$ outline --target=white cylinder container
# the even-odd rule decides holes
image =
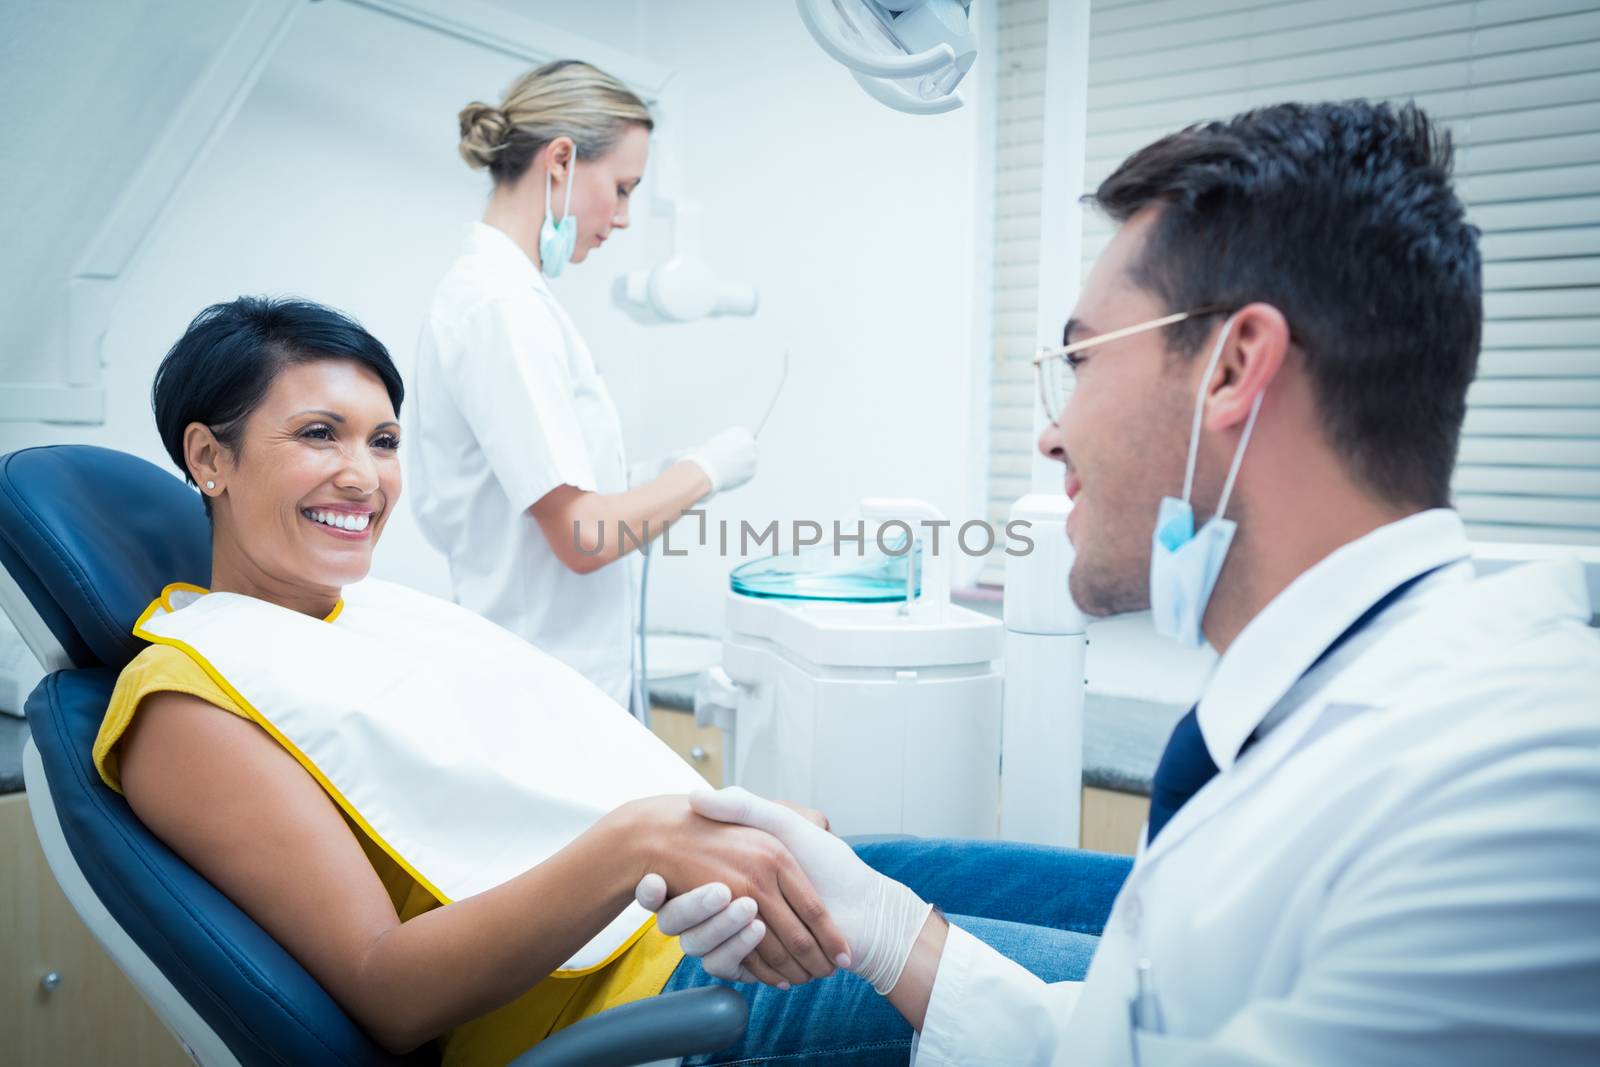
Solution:
[[[1076,848],[1080,835],[1086,620],[1069,596],[1068,580],[1074,556],[1064,528],[1072,504],[1065,495],[1031,494],[1016,502],[1009,521],[1023,521],[1034,547],[1025,554],[1007,556],[1005,585],[1004,702],[1002,742],[1000,835],[1003,839]]]

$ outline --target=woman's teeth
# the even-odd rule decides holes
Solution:
[[[365,530],[370,523],[371,514],[354,514],[306,509],[302,513],[311,520],[351,532],[359,532]]]

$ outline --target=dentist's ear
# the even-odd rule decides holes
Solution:
[[[1222,431],[1243,426],[1256,400],[1281,371],[1291,344],[1289,325],[1281,312],[1272,304],[1257,302],[1245,306],[1233,314],[1230,332],[1207,389],[1204,423],[1208,430]]]
[[[202,486],[205,493],[213,496],[226,484],[223,469],[226,451],[210,428],[197,421],[186,426],[184,437],[184,456],[189,473],[196,484]]]

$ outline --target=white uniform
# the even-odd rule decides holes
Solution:
[[[558,559],[528,508],[562,484],[600,493],[618,493],[628,486],[619,415],[585,343],[532,262],[506,234],[483,223],[474,223],[461,254],[438,285],[422,331],[413,386],[406,410],[409,496],[427,540],[448,556],[455,600],[574,667],[625,707],[630,699],[635,601],[633,560],[614,561],[616,530],[607,529],[605,550],[614,562],[588,575],[575,574]]]
[[[1202,734],[1221,771],[1178,812],[1134,864],[1084,982],[1047,985],[957,928],[951,931],[913,1061],[919,1065],[1114,1064],[1600,1064],[1600,649],[1581,569],[1577,563],[1536,564],[1474,580],[1464,529],[1454,511],[1438,509],[1381,528],[1313,566],[1262,611],[1222,657],[1197,713]],[[1445,563],[1304,678],[1296,681],[1347,626],[1392,588]],[[1163,1035],[1133,1031],[1128,1005],[1144,958],[1166,1027]],[[1235,760],[1252,731],[1259,739]]]

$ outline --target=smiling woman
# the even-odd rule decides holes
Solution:
[[[134,630],[151,644],[122,673],[93,749],[97,768],[151,830],[265,928],[381,1043],[398,1051],[440,1037],[446,1063],[500,1063],[555,1030],[611,1006],[659,993],[683,955],[630,900],[633,886],[661,848],[686,860],[678,884],[718,877],[759,899],[772,934],[764,951],[772,978],[799,982],[831,972],[838,934],[820,946],[793,911],[817,906],[786,852],[766,835],[713,825],[689,813],[684,794],[705,783],[624,711],[568,667],[458,606],[367,578],[374,549],[400,496],[401,379],[382,344],[353,320],[313,302],[246,297],[202,311],[163,360],[152,391],[158,430],[171,459],[201,491],[212,526],[211,589],[172,585],[158,594]],[[570,751],[607,753],[573,767]]]
[[[213,589],[283,600],[294,609],[325,616],[337,600],[341,586],[364,576],[370,568],[371,550],[400,492],[398,411],[404,396],[403,383],[384,346],[359,325],[335,311],[310,302],[246,297],[202,311],[162,362],[153,386],[153,407],[166,450],[190,481],[198,484],[214,529]]]

